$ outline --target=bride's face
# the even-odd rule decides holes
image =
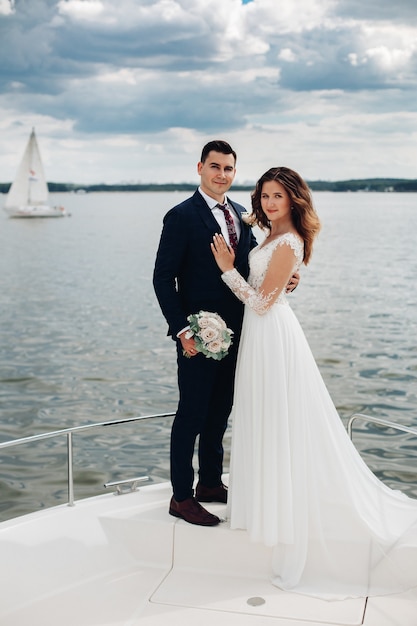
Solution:
[[[261,207],[267,218],[271,223],[289,217],[291,210],[291,201],[288,193],[283,185],[276,181],[267,181],[262,185],[261,200]]]

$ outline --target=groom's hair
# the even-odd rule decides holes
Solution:
[[[212,151],[218,152],[224,154],[232,154],[234,158],[236,164],[237,157],[236,152],[232,148],[226,141],[220,140],[212,140],[206,144],[203,148],[200,161],[204,163],[208,156],[208,154]]]

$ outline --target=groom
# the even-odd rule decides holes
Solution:
[[[204,146],[197,169],[201,179],[200,186],[193,196],[170,210],[165,217],[155,265],[153,283],[158,301],[169,326],[168,334],[176,341],[178,370],[179,402],[171,433],[171,478],[173,493],[169,510],[170,514],[193,524],[208,526],[217,525],[221,520],[201,506],[200,502],[227,502],[227,489],[222,483],[223,448],[222,441],[232,405],[236,359],[243,314],[243,305],[223,282],[210,247],[215,233],[222,233],[227,243],[236,247],[236,268],[246,278],[248,274],[248,253],[257,244],[252,231],[242,220],[241,215],[246,209],[226,196],[236,174],[236,152],[223,140],[214,140]],[[202,310],[218,313],[234,332],[233,343],[228,355],[220,361],[207,358],[196,351],[194,339],[190,336],[187,316]],[[199,478],[194,497],[193,485],[194,481],[193,458],[196,439],[198,435]]]

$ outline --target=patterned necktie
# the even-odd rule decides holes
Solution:
[[[222,210],[224,214],[226,222],[227,230],[228,232],[230,245],[234,251],[236,251],[238,244],[237,234],[232,216],[229,210],[226,205],[217,204],[216,206]]]

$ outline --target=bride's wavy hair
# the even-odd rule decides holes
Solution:
[[[304,241],[304,256],[303,263],[307,265],[311,257],[314,239],[320,230],[320,221],[313,205],[310,189],[306,183],[297,172],[286,167],[275,167],[270,169],[262,175],[256,184],[255,188],[251,195],[253,213],[255,217],[256,222],[261,229],[270,229],[271,225],[261,207],[261,199],[262,189],[265,182],[274,181],[281,183],[289,195],[291,203],[291,213],[292,221],[298,233]]]

